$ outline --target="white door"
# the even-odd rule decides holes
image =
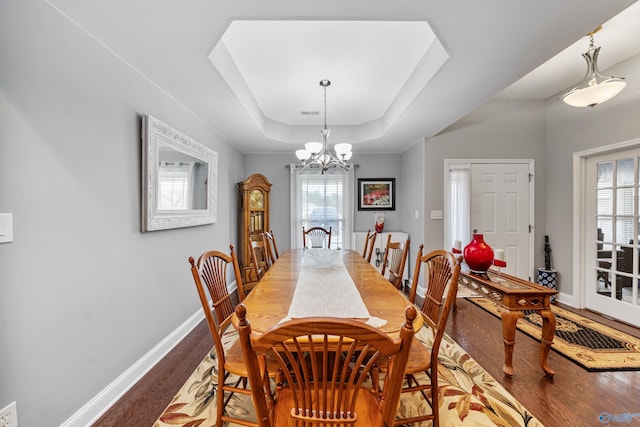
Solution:
[[[640,218],[638,189],[639,185],[639,166],[640,148],[635,148],[591,157],[586,162],[586,172],[585,235],[583,239],[586,243],[584,273],[584,291],[586,307],[637,326],[640,315],[640,302],[638,298],[638,285],[640,277],[638,269],[638,258],[640,247],[637,239],[640,234],[639,223]]]
[[[504,249],[507,266],[501,270],[517,277],[533,280],[531,229],[530,190],[530,165],[526,163],[499,163],[485,164],[471,163],[471,214],[470,219],[471,231],[476,230],[484,235],[484,240],[494,249]]]

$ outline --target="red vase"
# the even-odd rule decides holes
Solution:
[[[484,241],[483,234],[473,234],[473,240],[464,248],[463,253],[464,259],[472,272],[477,272],[484,273],[491,267],[494,257],[493,249]]]

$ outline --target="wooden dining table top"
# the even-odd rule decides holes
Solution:
[[[287,317],[290,306],[302,267],[302,263],[304,252],[301,248],[284,252],[242,302],[247,310],[247,317],[254,333],[263,333]],[[405,320],[405,307],[412,305],[406,297],[366,261],[359,252],[348,250],[344,250],[341,256],[344,264],[356,287],[370,315],[388,321],[379,329],[391,336],[398,336],[402,324]],[[416,331],[422,327],[423,321],[422,316],[417,316],[413,326]],[[233,323],[237,326],[237,320],[234,315]],[[358,319],[365,323],[367,319]],[[317,285],[322,287],[322,282]]]

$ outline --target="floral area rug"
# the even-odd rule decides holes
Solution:
[[[552,348],[561,354],[589,371],[630,370],[640,370],[640,339],[554,305],[551,308],[556,317],[556,329]],[[538,312],[531,310],[525,310],[523,318],[518,320],[516,328],[539,340],[541,336],[542,318]],[[500,317],[494,302],[486,298],[474,298],[468,300],[494,315]]]
[[[439,372],[440,414],[440,425],[449,427],[460,426],[539,427],[543,425],[536,419],[460,347],[455,341],[446,335],[441,343]],[[210,426],[215,425],[215,394],[217,390],[217,374],[214,361],[216,356],[213,350],[200,364],[156,422],[153,427],[181,426],[186,427]],[[431,410],[419,393],[403,393],[398,415],[403,418]],[[227,407],[227,413],[244,417],[253,415],[253,407],[250,397],[235,394]],[[431,348],[433,337],[429,327],[424,327],[415,335],[426,347]],[[234,331],[225,335],[226,343],[232,342],[236,335]],[[431,421],[418,424],[421,426],[431,426]]]

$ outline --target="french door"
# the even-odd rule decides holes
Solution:
[[[640,238],[640,199],[639,195],[640,181],[640,147],[593,156],[587,159],[586,169],[585,240],[587,244],[584,269],[585,287],[585,304],[588,308],[636,325],[640,316],[640,304],[638,292],[640,277],[639,268]]]

